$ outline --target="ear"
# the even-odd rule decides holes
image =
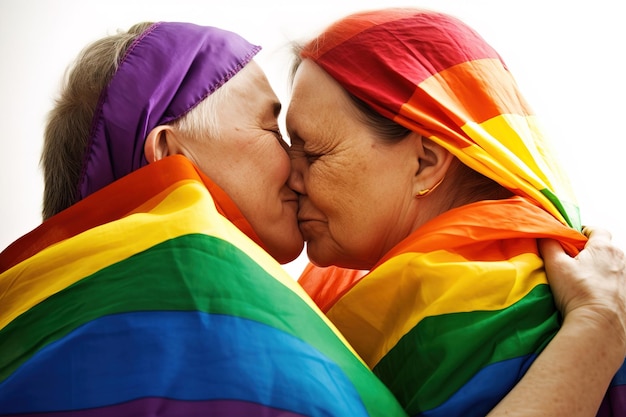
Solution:
[[[165,157],[176,153],[174,144],[172,142],[173,132],[171,126],[165,125],[160,125],[150,131],[144,143],[144,154],[148,163],[155,162]]]
[[[414,180],[414,194],[418,195],[422,194],[426,191],[431,191],[443,181],[454,158],[454,156],[447,149],[435,142],[416,133],[412,133],[417,136],[415,138],[416,148],[418,160],[418,166]]]

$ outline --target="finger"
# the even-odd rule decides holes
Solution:
[[[539,239],[538,246],[541,256],[541,257],[545,259],[549,258],[557,262],[560,257],[562,259],[566,257],[570,258],[565,251],[561,245],[557,240],[549,239]]]
[[[603,240],[608,242],[612,240],[612,236],[610,232],[606,229],[595,227],[588,226],[584,226],[582,230],[583,234],[591,240],[592,239],[599,241]]]

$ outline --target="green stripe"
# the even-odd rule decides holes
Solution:
[[[279,329],[308,343],[340,366],[355,385],[367,408],[380,409],[381,404],[371,404],[371,398],[389,402],[385,406],[392,412],[399,409],[392,396],[383,396],[384,387],[371,373],[345,346],[315,312],[299,297],[269,274],[236,247],[225,241],[210,236],[193,234],[184,236],[164,242],[114,265],[109,266],[63,290],[21,315],[0,331],[0,381],[4,379],[38,350],[50,343],[63,337],[80,325],[102,316],[131,311],[172,310],[182,311],[191,310],[220,314],[228,314],[258,321]]]
[[[562,201],[553,193],[548,189],[541,190],[541,192],[545,197],[549,199],[565,219],[569,226],[581,232],[582,228],[580,217],[580,212],[578,207],[572,203]]]
[[[422,320],[396,344],[390,352],[375,366],[374,371],[396,396],[410,415],[435,408],[444,402],[476,374],[481,369],[490,364],[532,353],[539,353],[559,329],[559,317],[548,285],[538,285],[524,298],[504,310],[458,313],[429,317]]]

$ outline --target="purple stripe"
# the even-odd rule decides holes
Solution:
[[[597,417],[615,417],[626,416],[626,385],[618,385],[610,387],[602,403],[598,412]]]
[[[238,417],[302,417],[303,415],[258,404],[240,401],[230,400],[195,401],[185,401],[161,398],[146,398],[111,406],[92,409],[68,411],[21,414],[11,415],[6,417],[17,416],[22,417],[37,416],[58,417],[64,416],[69,417],[108,417],[113,416],[120,417],[131,416],[135,417],[139,416],[164,417],[170,416],[175,417],[181,416],[190,417],[215,417],[219,416]]]

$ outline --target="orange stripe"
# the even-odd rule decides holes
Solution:
[[[336,301],[367,273],[367,271],[347,269],[334,266],[324,267],[319,267],[309,262],[299,277],[298,282],[314,301],[317,306],[325,313],[334,305]]]
[[[391,250],[374,268],[397,255],[409,252],[426,253],[444,248],[451,253],[462,253],[463,257],[470,261],[502,259],[501,256],[493,258],[481,248],[480,242],[507,239],[514,239],[516,235],[527,238],[545,238],[554,239],[560,242],[568,254],[575,255],[585,246],[586,238],[581,233],[564,225],[547,212],[522,197],[513,197],[506,200],[492,200],[473,203],[470,208],[466,206],[451,210],[437,217],[424,225],[420,229]],[[487,219],[498,219],[497,223],[483,221]],[[528,252],[528,247],[521,250]]]
[[[413,95],[401,109],[399,113],[413,119],[416,111],[431,113],[435,110],[442,112],[445,116],[443,120],[450,119],[454,126],[463,127],[469,120],[479,124],[502,114],[514,114],[524,116],[532,115],[533,111],[517,90],[515,81],[510,73],[498,59],[481,59],[462,63],[442,71],[428,78],[420,83]],[[433,116],[434,120],[442,121],[441,116],[438,114]]]

